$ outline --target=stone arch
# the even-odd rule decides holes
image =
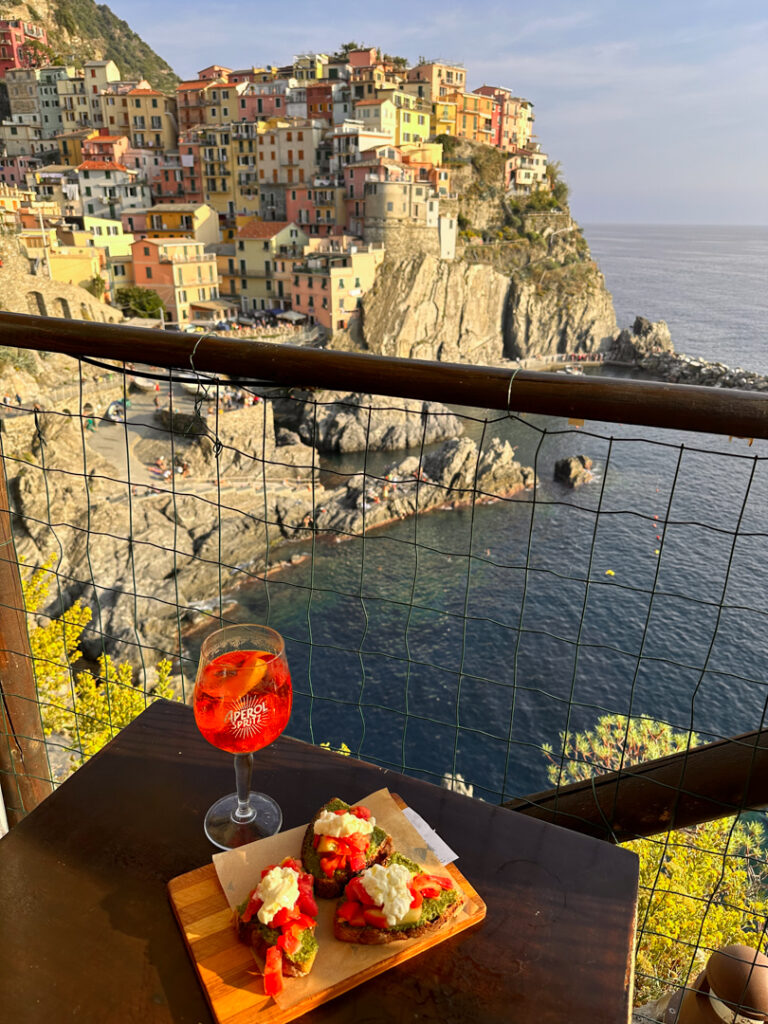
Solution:
[[[83,320],[90,321],[93,319],[90,311],[88,307],[85,303],[81,303],[81,316]]]
[[[68,302],[64,297],[59,297],[54,301],[58,308],[59,315],[63,318],[72,319],[71,310]]]
[[[33,315],[40,316],[46,316],[47,314],[45,302],[42,293],[37,291],[32,291],[27,294],[27,300],[28,312]]]

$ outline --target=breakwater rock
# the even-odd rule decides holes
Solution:
[[[436,402],[352,393],[324,392],[295,392],[292,396],[274,402],[274,421],[279,430],[278,443],[285,445],[299,440],[325,454],[361,451],[366,449],[388,451],[428,445],[458,436],[463,432],[462,422],[445,406]]]
[[[634,366],[651,378],[671,383],[750,390],[768,391],[768,376],[740,368],[732,368],[721,362],[713,362],[674,351],[668,326],[664,321],[652,322],[638,316],[631,328],[622,330],[612,342],[604,348],[606,362],[615,362]]]
[[[673,352],[649,353],[637,362],[638,368],[651,377],[671,383],[688,384],[724,388],[736,388],[745,390],[768,391],[768,377],[742,368],[731,368],[724,364]]]

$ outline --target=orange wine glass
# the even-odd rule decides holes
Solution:
[[[270,627],[252,624],[239,624],[220,629],[207,636],[202,644],[193,700],[195,720],[204,738],[216,747],[234,754],[237,791],[216,801],[205,815],[205,832],[211,842],[222,849],[231,849],[279,832],[282,824],[282,810],[273,798],[250,789],[254,753],[273,742],[287,726],[292,708],[292,685],[282,636]]]

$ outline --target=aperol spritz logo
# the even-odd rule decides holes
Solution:
[[[227,721],[233,733],[239,737],[248,737],[257,734],[267,722],[268,716],[268,709],[266,701],[260,699],[253,702],[240,704],[242,705],[229,711],[227,715]]]

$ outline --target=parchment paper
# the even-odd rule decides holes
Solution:
[[[317,899],[318,915],[315,934],[320,947],[311,972],[305,977],[284,979],[284,990],[274,999],[281,1009],[287,1009],[316,993],[321,992],[381,961],[387,959],[416,939],[379,946],[368,946],[339,942],[333,935],[333,916],[338,900]],[[289,856],[301,861],[301,845],[306,829],[305,825],[233,850],[213,855],[213,862],[228,902],[233,909],[242,902],[259,882],[262,869]],[[394,849],[422,865],[429,872],[438,871],[442,866],[413,826],[396,805],[386,788],[353,801],[368,806],[379,825],[392,836]],[[468,916],[466,904],[457,914],[455,921]]]

